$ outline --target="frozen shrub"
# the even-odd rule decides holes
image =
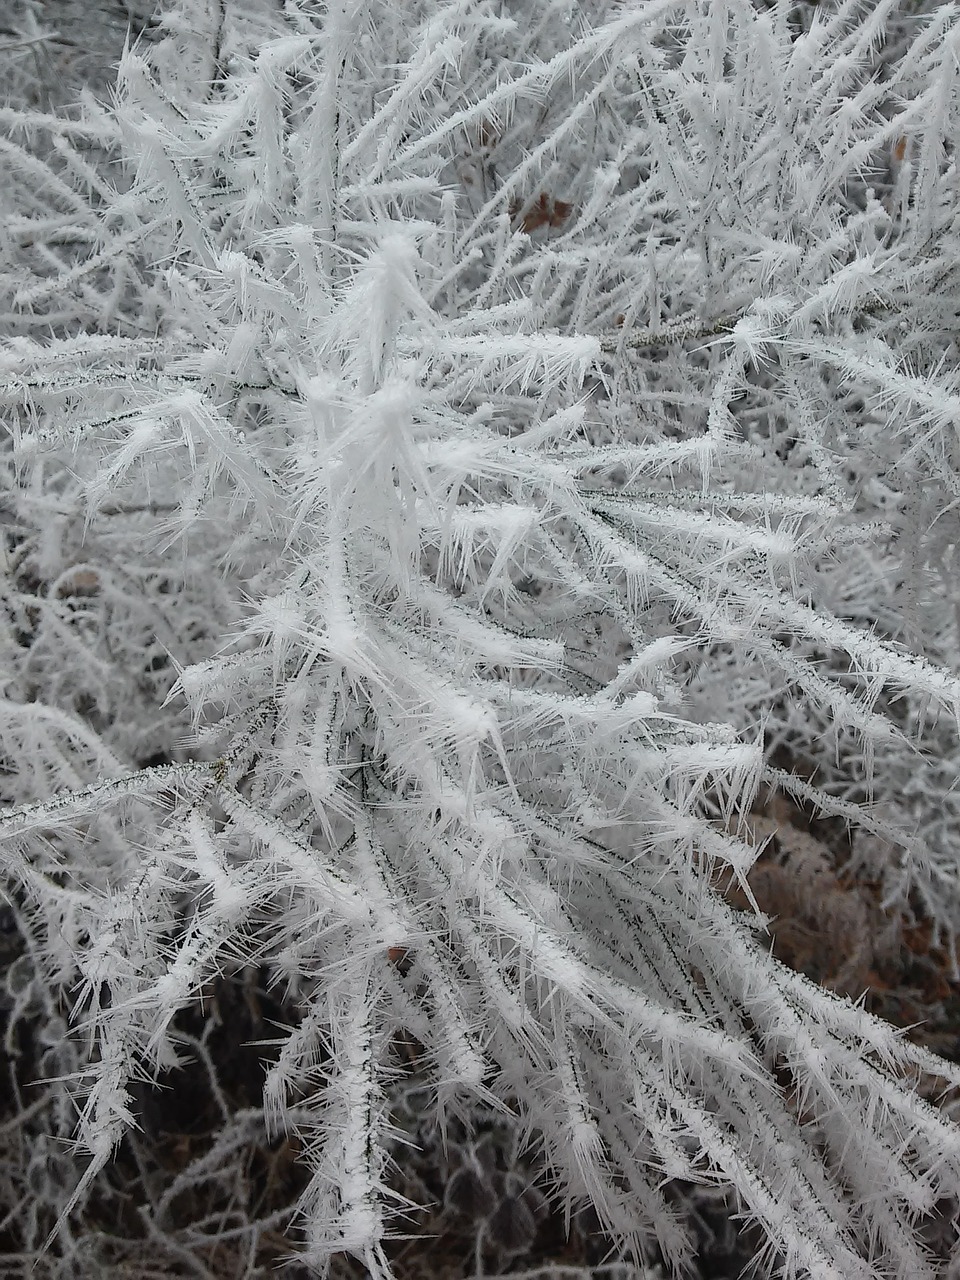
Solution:
[[[773,747],[858,753],[856,787],[907,768],[922,708],[954,753],[960,692],[949,565],[958,511],[955,244],[958,11],[883,1],[820,3],[401,0],[183,0],[168,7],[158,47],[122,57],[115,106],[65,120],[30,109],[3,114],[4,448],[0,456],[4,550],[3,867],[29,942],[29,982],[69,1002],[76,1025],[76,1142],[89,1161],[58,1222],[66,1227],[135,1120],[133,1082],[177,1063],[173,1022],[217,973],[261,964],[297,1012],[268,1073],[260,1114],[234,1118],[190,1175],[198,1182],[255,1132],[295,1129],[311,1177],[301,1200],[302,1264],[320,1271],[343,1250],[385,1275],[392,1035],[414,1035],[433,1066],[437,1119],[472,1097],[513,1110],[572,1203],[590,1202],[626,1250],[651,1237],[679,1272],[691,1243],[663,1182],[671,1177],[730,1186],[769,1243],[765,1261],[788,1276],[933,1278],[920,1224],[960,1183],[960,1131],[913,1090],[919,1073],[957,1082],[957,1071],[771,957],[753,918],[735,913],[713,887],[720,871],[742,884],[757,852],[742,821],[761,782],[822,808],[903,851],[911,885],[938,871],[941,928],[957,918],[957,876],[916,837],[913,813],[880,813],[829,776],[818,786],[775,766]]]

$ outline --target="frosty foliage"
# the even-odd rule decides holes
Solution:
[[[133,1084],[177,1062],[173,1022],[217,973],[261,965],[299,1015],[280,1035],[261,1105],[267,1132],[296,1129],[310,1177],[300,1205],[300,1261],[320,1271],[342,1250],[385,1274],[394,1034],[413,1034],[433,1066],[437,1122],[472,1098],[514,1111],[571,1205],[589,1201],[625,1248],[653,1235],[667,1263],[682,1270],[691,1242],[663,1183],[671,1177],[731,1184],[784,1276],[933,1278],[919,1226],[941,1198],[960,1193],[960,1133],[913,1090],[920,1073],[957,1083],[957,1071],[770,957],[762,935],[714,890],[721,870],[742,883],[757,853],[741,823],[760,785],[775,785],[857,825],[861,860],[881,863],[891,906],[923,902],[949,940],[960,925],[955,797],[960,701],[956,560],[960,489],[957,358],[958,8],[882,0],[584,0],[173,0],[155,48],[124,53],[114,105],[57,116],[29,106],[0,111],[2,326],[2,868],[29,959],[17,978],[49,1012],[71,1010],[52,1123],[75,1140],[82,1176],[58,1204],[59,1247],[135,1115]],[[786,754],[817,763],[811,782],[778,766]]]

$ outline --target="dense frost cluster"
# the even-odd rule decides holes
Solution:
[[[960,1188],[960,1130],[920,1095],[960,1074],[852,1003],[772,959],[757,915],[736,912],[722,884],[750,895],[751,805],[772,792],[849,824],[849,872],[873,877],[888,916],[928,920],[947,949],[960,929],[960,609],[957,584],[960,466],[957,6],[870,0],[170,0],[154,43],[124,52],[114,103],[51,112],[23,101],[0,109],[0,556],[0,863],[12,935],[5,1013],[9,1048],[27,1024],[47,1037],[43,1093],[18,1099],[24,1132],[75,1141],[42,1193],[7,1160],[0,1179],[30,1217],[24,1246],[82,1271],[85,1217],[136,1122],[143,1081],[206,1049],[177,1027],[217,977],[257,973],[283,1004],[287,1027],[272,1031],[263,1096],[229,1114],[196,1183],[239,1161],[243,1147],[290,1130],[307,1173],[288,1244],[315,1271],[345,1250],[385,1275],[399,1034],[416,1040],[431,1125],[498,1109],[539,1149],[545,1194],[594,1207],[611,1238],[681,1269],[691,1246],[672,1180],[728,1184],[768,1244],[760,1260],[794,1278],[934,1280],[922,1224]],[[233,1213],[166,1239],[183,1261],[219,1239],[242,1243],[251,1278],[268,1220]]]

